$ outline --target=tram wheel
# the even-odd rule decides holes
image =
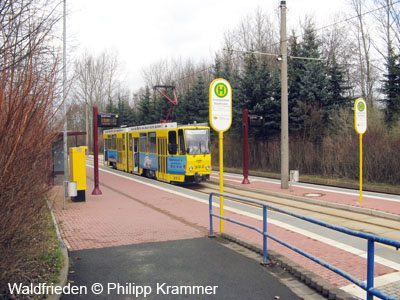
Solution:
[[[147,168],[146,172],[146,176],[149,178],[155,178],[155,172],[152,170],[148,170]]]

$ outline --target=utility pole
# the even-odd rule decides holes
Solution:
[[[90,153],[89,138],[90,134],[89,129],[89,105],[86,99],[85,104],[85,117],[86,125],[85,123],[86,133],[86,145],[88,148],[88,153]]]
[[[281,114],[281,189],[288,189],[289,173],[289,142],[288,119],[288,94],[287,71],[287,46],[286,23],[286,0],[281,0],[280,11],[281,9],[281,42],[280,40],[281,48]]]
[[[94,164],[94,178],[95,184],[94,189],[92,193],[92,195],[101,195],[102,193],[99,187],[99,177],[98,156],[98,107],[94,105],[93,110],[93,144]]]
[[[66,82],[67,78],[66,65],[66,0],[64,0],[63,7],[63,89],[62,87],[63,95],[63,104],[64,122],[63,141],[64,163],[64,194],[63,209],[66,209],[66,202],[67,192],[66,185],[69,180],[68,159],[67,135],[67,114],[66,91]]]

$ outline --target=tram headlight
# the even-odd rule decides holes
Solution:
[[[210,166],[208,165],[206,165],[206,170],[209,170],[210,168]]]
[[[190,166],[189,169],[189,171],[193,171],[193,166]]]

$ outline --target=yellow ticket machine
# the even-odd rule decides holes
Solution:
[[[77,183],[77,197],[71,197],[73,201],[85,201],[85,194],[87,186],[86,185],[86,150],[89,148],[86,146],[82,146],[80,147],[73,147],[69,148],[69,152],[70,174],[70,181],[73,181]]]

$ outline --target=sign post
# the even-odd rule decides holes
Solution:
[[[250,184],[250,182],[248,179],[248,162],[249,158],[248,151],[248,126],[248,111],[247,109],[243,109],[242,114],[242,131],[243,151],[243,179],[242,184]]]
[[[93,110],[93,135],[94,143],[93,141],[94,149],[94,174],[95,184],[93,192],[92,190],[92,195],[101,195],[102,193],[99,187],[99,176],[98,155],[98,107],[94,105]]]
[[[232,121],[232,89],[228,81],[222,78],[218,78],[213,81],[210,85],[209,90],[209,118],[210,124],[215,131],[219,132],[219,158],[220,180],[220,193],[223,194],[223,133],[229,129],[231,125]],[[223,196],[220,196],[220,216],[223,216]],[[223,219],[220,219],[220,233],[223,233]]]
[[[361,98],[358,98],[355,102],[354,106],[355,128],[356,132],[359,134],[359,138],[360,160],[360,194],[360,203],[362,203],[362,180],[363,176],[362,172],[363,168],[362,161],[363,163],[362,142],[362,137],[365,132],[366,132],[367,128],[367,105],[365,100]]]

